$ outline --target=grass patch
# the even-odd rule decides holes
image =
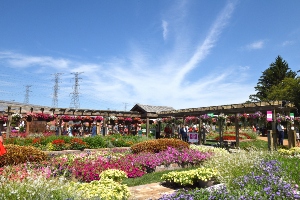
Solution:
[[[261,140],[257,139],[249,141],[242,141],[242,142],[240,141],[239,145],[241,149],[247,149],[251,148],[263,150],[268,150],[268,142],[266,141]]]
[[[142,185],[159,182],[162,182],[161,178],[163,174],[166,174],[172,171],[186,171],[198,168],[200,166],[195,166],[193,167],[185,168],[174,170],[169,170],[157,172],[149,173],[146,174],[141,177],[133,178],[128,178],[123,180],[122,183],[123,184],[127,184],[128,187],[139,186],[137,185]]]

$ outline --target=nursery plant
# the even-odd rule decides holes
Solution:
[[[200,181],[205,181],[203,182],[209,181],[213,181],[217,180],[218,176],[218,171],[212,168],[199,167],[199,168],[192,170],[177,172],[170,172],[162,176],[161,179],[169,183],[174,183],[179,184],[184,186],[189,185],[198,185],[196,184]]]

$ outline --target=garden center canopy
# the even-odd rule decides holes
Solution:
[[[254,113],[258,111],[264,112],[269,111],[273,111],[273,132],[276,133],[275,124],[275,114],[283,112],[287,114],[291,111],[295,109],[294,104],[290,102],[286,101],[253,102],[226,105],[192,108],[180,109],[176,110],[171,107],[163,106],[153,106],[147,105],[137,104],[129,111],[98,110],[84,109],[56,108],[27,104],[18,103],[13,101],[0,101],[0,108],[6,108],[1,112],[7,114],[9,120],[12,113],[16,113],[25,114],[29,112],[39,112],[50,113],[58,115],[72,115],[91,116],[95,116],[100,115],[105,117],[113,115],[117,117],[138,117],[142,118],[147,119],[147,123],[146,127],[148,135],[149,131],[149,118],[154,118],[173,117],[184,118],[188,116],[197,116],[210,113],[213,113],[217,115],[221,113],[227,114],[248,113]],[[237,146],[238,144],[238,133],[237,134]],[[236,132],[238,132],[237,128],[237,122],[236,125]]]

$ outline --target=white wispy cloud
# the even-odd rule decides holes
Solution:
[[[265,41],[263,40],[259,40],[261,41],[257,41],[250,44],[245,47],[249,50],[262,49],[264,47],[265,43]]]
[[[166,40],[167,39],[168,31],[168,22],[164,20],[162,20],[162,24],[163,34],[163,39]]]
[[[64,69],[68,67],[70,63],[69,62],[67,59],[55,59],[51,57],[47,56],[30,56],[16,53],[12,52],[0,52],[0,58],[7,61],[8,64],[15,67],[21,67],[23,68],[35,66],[35,65],[40,66],[47,67],[62,68]]]
[[[56,72],[62,72],[61,91],[59,99],[65,106],[69,106],[70,95],[74,82],[74,76],[70,73],[75,72],[83,72],[80,76],[80,100],[82,108],[87,108],[88,105],[96,109],[106,109],[109,105],[111,109],[123,109],[122,101],[131,104],[138,103],[156,105],[173,106],[175,109],[236,103],[240,103],[245,101],[249,94],[253,93],[253,87],[243,84],[247,76],[248,67],[221,66],[204,74],[199,74],[195,79],[190,79],[187,74],[198,68],[200,63],[205,59],[216,45],[219,38],[223,30],[227,24],[235,8],[235,3],[228,2],[224,8],[216,18],[203,41],[198,41],[198,46],[194,47],[194,42],[192,45],[181,40],[182,36],[174,37],[175,42],[173,48],[163,52],[156,57],[153,58],[149,49],[132,44],[127,56],[108,59],[102,58],[103,61],[98,63],[80,62],[76,60],[68,58],[58,58],[47,56],[35,56],[27,55],[11,52],[0,52],[0,62],[5,63],[9,67],[31,70],[33,68],[42,68],[45,75]],[[170,39],[168,29],[170,22],[162,20],[163,35],[164,39]],[[173,26],[180,27],[184,25],[184,21],[182,17],[182,22],[177,24],[173,22]],[[48,84],[51,92],[52,84]],[[231,78],[233,77],[242,77],[241,79]],[[159,50],[153,49],[154,54]],[[188,34],[183,37],[188,38]]]
[[[228,3],[217,18],[211,27],[210,31],[209,31],[207,36],[203,42],[203,43],[198,46],[196,50],[191,57],[188,62],[184,64],[184,65],[177,74],[176,83],[180,84],[188,72],[195,68],[197,64],[207,57],[206,56],[210,53],[210,50],[214,47],[216,42],[217,42],[218,38],[226,24],[227,24],[235,7],[235,3],[231,2],[228,2]]]
[[[282,46],[287,46],[292,45],[296,42],[289,40],[285,41],[282,43]]]

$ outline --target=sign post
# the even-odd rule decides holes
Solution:
[[[191,143],[198,143],[198,133],[196,132],[191,132],[189,133],[188,134],[188,141]]]

